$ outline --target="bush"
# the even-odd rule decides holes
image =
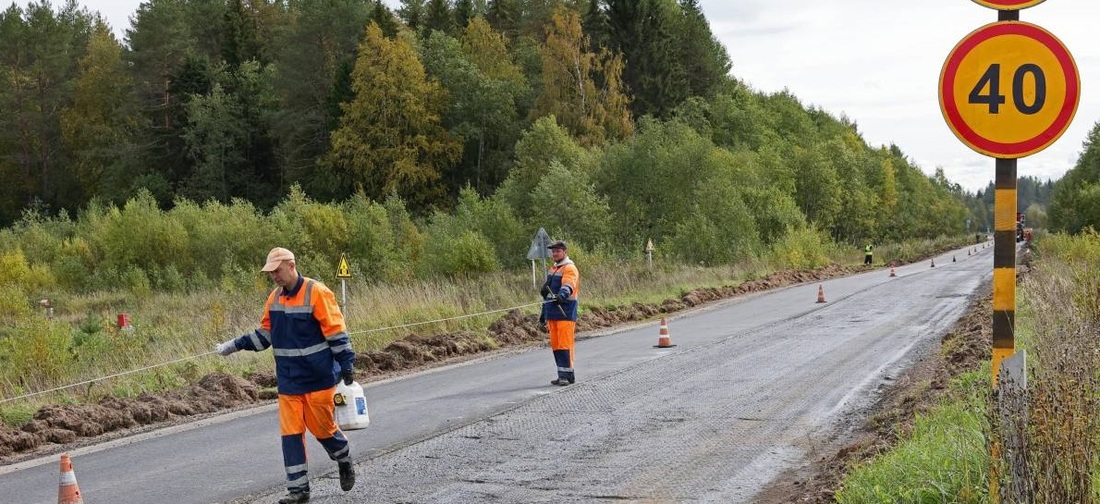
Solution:
[[[437,274],[450,275],[465,275],[491,272],[497,270],[497,264],[492,246],[485,237],[475,231],[464,231],[456,236],[431,234],[425,244],[424,255],[420,265],[420,270],[425,277]]]
[[[829,262],[826,246],[828,239],[819,232],[809,227],[804,227],[791,230],[771,247],[768,258],[777,269],[812,269],[824,266]]]
[[[132,268],[152,270],[173,264],[182,270],[190,271],[195,267],[194,258],[189,253],[189,239],[187,230],[182,224],[160,210],[152,196],[148,192],[144,191],[135,198],[127,202],[122,210],[113,209],[108,212],[103,231],[106,235],[102,236],[105,261],[121,270]]]
[[[251,267],[270,250],[273,232],[270,221],[261,214],[247,201],[235,200],[228,206],[213,200],[201,206],[186,200],[177,200],[176,205],[168,214],[185,228],[188,236],[187,247],[190,257],[194,259],[192,269],[186,269],[186,264],[174,264],[178,271],[201,272],[206,279],[218,279],[226,269],[234,265]]]

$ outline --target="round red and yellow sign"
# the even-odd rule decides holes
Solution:
[[[967,35],[952,50],[942,68],[939,83],[939,99],[942,113],[950,128],[961,141],[979,153],[999,158],[1019,158],[1041,151],[1058,139],[1072,121],[1080,99],[1079,73],[1072,57],[1060,40],[1039,26],[1017,21],[1006,21],[986,25]]]

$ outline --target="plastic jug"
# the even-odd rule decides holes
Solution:
[[[335,413],[335,421],[341,430],[355,430],[367,427],[370,422],[366,399],[362,387],[358,382],[354,382],[350,385],[345,385],[343,381],[339,381],[334,395]]]

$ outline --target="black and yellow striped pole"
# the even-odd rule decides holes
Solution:
[[[1015,312],[1016,249],[1015,245],[1017,200],[1017,159],[995,159],[994,246],[992,346],[992,380],[995,388],[1002,361],[1015,354],[1014,328]]]
[[[1019,21],[1019,10],[1040,4],[1045,0],[972,0],[999,13],[997,22],[980,27],[963,38],[950,53],[941,71],[939,89],[941,110],[949,127],[962,142],[977,152],[995,158],[995,208],[993,292],[992,381],[995,388],[1005,361],[1019,373],[1020,385],[1026,386],[1026,363],[1021,356],[1017,359],[1014,338],[1016,253],[1017,159],[1039,152],[1059,138],[1073,119],[1080,99],[1080,75],[1067,48],[1052,34],[1039,26]],[[1001,502],[999,460],[1002,446],[995,432],[991,444],[990,502]]]

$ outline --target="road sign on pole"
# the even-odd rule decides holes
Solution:
[[[939,96],[942,113],[951,130],[965,144],[978,152],[995,158],[1012,159],[1023,157],[1045,149],[1062,135],[1074,117],[1080,98],[1079,72],[1071,55],[1059,39],[1038,25],[1018,21],[1000,21],[983,26],[967,35],[952,50],[942,68],[939,83]]]
[[[532,278],[533,286],[537,288],[538,284],[535,277],[536,273],[534,260],[542,260],[543,278],[547,273],[545,259],[550,258],[551,256],[548,248],[551,243],[551,238],[544,228],[540,227],[536,234],[532,239],[530,247],[527,255],[527,259],[532,261]]]

